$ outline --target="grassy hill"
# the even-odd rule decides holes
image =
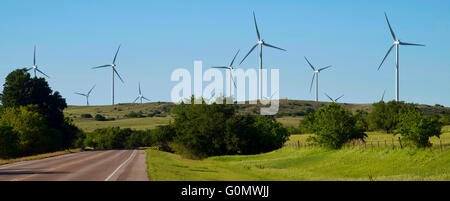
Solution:
[[[198,181],[237,180],[252,181],[285,180],[295,181],[310,180],[434,180],[450,180],[450,151],[436,151],[413,149],[394,149],[386,147],[372,149],[360,147],[345,148],[338,150],[330,150],[318,147],[297,148],[286,147],[272,152],[255,155],[242,155],[213,157],[202,160],[189,160],[175,154],[154,150],[147,150],[148,175],[153,180],[174,181]]]
[[[176,105],[169,102],[154,102],[150,103],[136,104],[132,103],[102,106],[70,106],[64,111],[65,115],[74,119],[75,124],[86,131],[91,131],[97,128],[112,126],[120,126],[125,128],[146,129],[150,129],[160,125],[166,124],[171,120],[170,115],[170,110]],[[330,103],[328,102],[320,102],[296,100],[280,99],[280,105],[278,114],[276,116],[280,122],[289,127],[297,126],[303,117],[310,112],[317,110],[321,107]],[[418,105],[419,108],[427,114],[450,114],[450,108],[441,106]],[[240,113],[253,114],[259,114],[261,104],[236,104],[235,107]],[[354,104],[340,103],[346,108],[352,111],[361,110],[371,110],[372,104]],[[81,114],[89,114],[93,116],[99,114],[109,119],[115,119],[111,121],[97,121],[91,118],[82,118]],[[144,118],[135,118],[127,116],[131,113],[140,113]]]

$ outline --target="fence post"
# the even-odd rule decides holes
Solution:
[[[384,143],[385,147],[387,147],[387,143],[385,138]]]
[[[377,146],[379,149],[380,145],[379,141],[377,141],[377,142]]]
[[[400,147],[402,150],[402,145],[400,137],[398,137],[399,145],[400,143]]]
[[[299,149],[300,147],[300,141],[298,139],[297,143]]]

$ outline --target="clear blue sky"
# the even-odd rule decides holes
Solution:
[[[386,99],[394,99],[394,53],[389,57],[380,71],[375,70],[392,42],[383,14],[386,10],[397,37],[404,41],[426,44],[426,47],[402,47],[400,53],[400,98],[408,102],[450,105],[450,1],[429,0],[391,1],[224,1],[111,1],[32,1],[8,0],[0,2],[0,85],[4,83],[5,76],[14,69],[32,65],[33,46],[37,45],[37,61],[42,71],[51,76],[49,83],[54,90],[60,91],[70,105],[85,105],[85,99],[73,92],[87,92],[92,85],[97,84],[89,103],[97,105],[111,104],[111,69],[92,70],[91,67],[110,63],[118,45],[123,44],[117,60],[119,74],[125,79],[125,85],[116,80],[116,102],[131,102],[138,95],[137,85],[140,80],[145,96],[155,101],[169,101],[171,88],[177,83],[169,81],[172,71],[177,68],[193,69],[193,60],[203,60],[204,68],[214,65],[228,64],[237,49],[241,49],[239,61],[256,41],[256,35],[252,19],[252,11],[255,11],[262,37],[267,42],[289,50],[285,52],[265,48],[264,54],[264,68],[280,68],[280,97],[314,100],[314,93],[308,93],[312,73],[302,56],[307,56],[313,64],[319,66],[334,65],[329,71],[324,71],[320,77],[320,100],[327,100],[323,92],[335,97],[346,94],[342,101],[352,103],[370,103],[379,100],[386,88]],[[255,51],[240,68],[257,68],[258,60]]]

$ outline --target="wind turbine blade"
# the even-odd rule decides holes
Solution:
[[[380,69],[383,63],[391,51],[395,45],[393,44],[388,51],[380,64],[378,68],[378,71]]]
[[[90,94],[93,89],[94,89],[96,85],[94,85],[89,91],[87,94],[88,96]]]
[[[269,47],[277,49],[284,51],[285,51],[287,50],[274,46],[264,42],[263,45]]]
[[[426,45],[420,44],[409,43],[403,42],[398,43],[401,45],[417,46],[424,46]]]
[[[326,96],[333,102],[335,102],[329,95],[325,93]]]
[[[270,100],[272,100],[273,96],[277,93],[278,93],[279,90],[277,90],[270,96]]]
[[[36,68],[37,71],[44,75],[48,78],[51,78],[49,76],[44,73],[40,70]]]
[[[382,95],[381,101],[384,101],[384,98],[386,90],[385,89]]]
[[[134,103],[140,98],[138,97],[132,102]]]
[[[313,70],[314,72],[315,70],[314,66],[309,62],[309,61],[306,57],[304,57],[307,62]]]
[[[231,62],[230,67],[232,67],[235,60],[237,56],[240,51],[241,50],[238,50],[233,59]]]
[[[327,66],[317,70],[319,71],[319,72],[328,68],[333,67],[331,65],[329,66]]]
[[[316,74],[314,72],[312,79],[310,87],[310,94],[311,92],[314,80]]]
[[[341,96],[336,99],[335,98],[335,102],[336,102],[341,98],[345,95],[343,95]]]
[[[120,44],[117,50],[114,58],[112,63],[115,64],[116,58],[121,46]]]
[[[234,80],[231,69],[230,72],[230,77],[235,87],[236,88],[237,88],[236,83]]]
[[[123,83],[124,83],[123,79],[121,77],[118,72],[117,72],[115,68],[113,68],[113,70],[122,82]]]
[[[150,101],[150,99],[145,98],[147,97],[141,97],[144,99],[148,101]]]
[[[32,67],[28,68],[27,67],[26,71],[32,70],[34,68]]]
[[[36,46],[34,46],[34,53],[33,62],[33,66],[37,65],[36,64]]]
[[[257,34],[258,40],[258,41],[262,40],[260,38],[260,34],[258,28],[255,15],[255,12],[253,12],[254,20],[254,22]]]
[[[139,95],[143,94],[141,92],[140,83],[140,81],[138,85],[139,91]]]
[[[229,69],[229,67],[223,66],[215,66],[210,68],[216,68],[225,69]]]
[[[255,44],[246,55],[241,61],[239,65],[243,64],[242,63],[252,51],[256,48],[258,44]]]
[[[384,13],[385,15],[386,20],[390,30],[392,36],[395,42],[397,40],[395,35],[390,24],[386,13]]]
[[[111,67],[111,65],[107,64],[109,65],[105,65],[94,67],[91,68],[93,69],[102,68],[107,67]]]
[[[86,94],[78,93],[76,92],[74,93],[82,96],[86,96]]]

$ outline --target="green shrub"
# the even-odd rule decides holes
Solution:
[[[83,118],[92,118],[94,117],[90,114],[81,114],[80,117]]]
[[[422,113],[416,108],[412,106],[406,108],[400,113],[399,118],[399,122],[398,127],[395,133],[403,136],[402,141],[405,141],[405,144],[410,144],[417,147],[426,147],[431,146],[430,141],[429,143],[429,138],[433,136],[439,137],[441,133],[442,125],[437,118],[430,116],[424,117]]]
[[[360,139],[364,140],[367,135],[361,129],[356,126],[356,118],[347,110],[341,106],[335,103],[332,103],[324,107],[323,107],[314,113],[313,122],[310,126],[315,135],[308,138],[308,140],[319,144],[329,148],[336,149],[341,148],[343,144],[351,140]]]
[[[97,149],[110,149],[131,148],[135,148],[147,146],[154,146],[156,143],[155,131],[151,130],[142,131],[138,130],[134,130],[127,128],[122,129],[119,127],[110,127],[104,128],[97,129],[92,132],[86,134],[84,140],[84,147],[91,147]]]
[[[63,147],[63,142],[62,135],[61,131],[48,127],[45,116],[38,112],[39,108],[35,105],[30,105],[28,106],[12,107],[6,108],[3,112],[0,120],[3,124],[11,127],[16,133],[17,131],[19,141],[18,145],[18,149],[21,155],[26,155],[43,153],[57,150]]]
[[[403,102],[393,101],[386,103],[383,101],[373,104],[373,110],[369,113],[368,118],[369,130],[383,130],[388,133],[392,133],[396,128],[399,121],[399,115],[401,110],[407,107],[412,104],[407,104]]]
[[[289,132],[284,127],[271,116],[249,115],[238,115],[233,105],[227,104],[208,104],[204,103],[195,105],[193,97],[190,104],[181,103],[173,109],[172,114],[174,118],[174,122],[169,125],[170,129],[166,128],[165,136],[172,138],[167,143],[172,150],[186,157],[195,158],[202,158],[212,156],[230,154],[253,154],[270,151],[282,147],[283,143],[289,138]]]
[[[442,115],[439,120],[441,123],[441,124],[446,125],[450,125],[450,115]]]
[[[146,116],[141,112],[135,112],[133,111],[125,115],[125,117],[130,118],[142,118]]]
[[[94,119],[97,121],[107,121],[107,120],[104,116],[100,114],[96,114]]]

